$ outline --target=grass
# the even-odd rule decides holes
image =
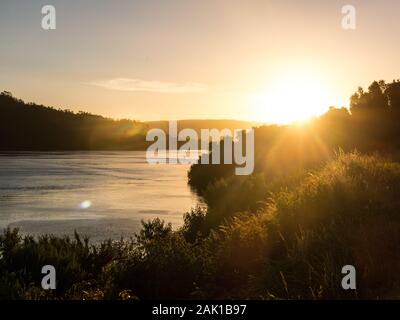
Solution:
[[[376,156],[368,156],[355,153],[340,153],[320,168],[304,172],[301,179],[287,180],[277,188],[255,177],[242,183],[243,198],[237,199],[243,209],[220,216],[218,200],[235,202],[234,188],[229,188],[229,180],[216,182],[207,192],[212,192],[214,206],[207,209],[195,208],[185,215],[183,227],[177,231],[158,219],[144,223],[141,232],[128,240],[116,242],[106,241],[99,246],[90,245],[89,241],[76,235],[74,239],[45,236],[35,239],[31,237],[22,238],[16,230],[6,230],[0,238],[0,299],[155,299],[159,298],[182,299],[231,299],[400,299],[400,168],[400,164]],[[57,290],[45,291],[40,288],[41,277],[40,268],[46,264],[55,265],[57,272]],[[357,271],[357,290],[343,290],[341,268],[347,264],[354,265]],[[249,196],[246,204],[246,193],[252,191],[252,186],[261,192],[255,197]],[[254,204],[262,196],[262,203]]]

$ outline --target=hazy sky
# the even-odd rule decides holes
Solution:
[[[0,0],[0,90],[7,90],[22,99],[77,111],[81,110],[118,118],[132,118],[142,120],[200,118],[230,118],[269,121],[254,111],[253,95],[266,92],[282,79],[282,75],[301,77],[311,75],[334,96],[331,103],[347,103],[349,97],[359,85],[366,86],[374,80],[384,79],[390,81],[400,77],[399,60],[400,0],[349,0],[345,1],[327,0],[314,1],[306,0],[197,0],[137,0],[67,0]],[[50,3],[56,7],[57,30],[44,31],[41,27],[41,7]],[[357,28],[353,31],[346,31],[341,28],[342,8],[344,4],[353,4],[357,10]],[[256,107],[274,108],[259,103]]]

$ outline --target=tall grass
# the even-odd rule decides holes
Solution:
[[[291,299],[360,299],[400,298],[400,176],[400,164],[375,156],[339,153],[320,169],[304,172],[301,179],[286,180],[276,187],[262,180],[253,181],[253,185],[263,190],[263,201],[255,207],[253,202],[261,196],[240,199],[243,210],[218,218],[218,205],[209,210],[198,208],[185,215],[185,224],[179,231],[173,231],[170,226],[159,220],[144,222],[142,231],[129,241],[105,242],[97,248],[76,235],[74,239],[45,236],[35,239],[31,237],[21,238],[15,230],[6,230],[0,238],[0,298],[31,299],[118,299],[192,298]],[[53,264],[57,270],[57,289],[51,292],[40,289],[40,268],[45,264]],[[343,291],[341,267],[353,264],[357,271],[357,290]],[[222,180],[212,188],[224,200],[236,201]],[[251,186],[250,180],[242,186]],[[218,203],[214,193],[214,202]]]

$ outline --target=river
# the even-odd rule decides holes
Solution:
[[[201,202],[187,184],[187,173],[189,165],[176,164],[178,165],[165,164],[151,165],[147,163],[144,150],[130,152],[44,152],[0,153],[0,228],[11,227],[18,227],[22,234],[31,234],[36,236],[42,234],[73,235],[75,229],[80,234],[89,236],[94,243],[109,238],[116,239],[130,237],[140,229],[140,221],[158,217],[171,223],[175,229],[182,225],[184,213]]]

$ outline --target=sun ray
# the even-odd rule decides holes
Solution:
[[[321,79],[318,76],[305,72],[294,73],[283,76],[261,90],[250,95],[250,107],[253,117],[259,121],[261,120],[268,123],[285,124],[289,124],[295,122],[304,122],[314,117],[319,116],[326,112],[331,105],[342,105],[340,101],[336,100],[331,92]]]

